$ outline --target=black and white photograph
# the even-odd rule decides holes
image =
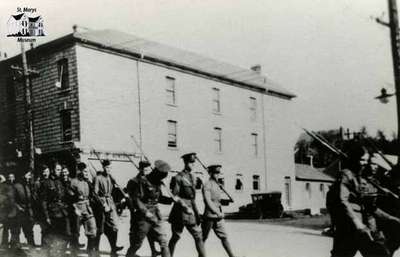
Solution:
[[[400,257],[400,51],[399,0],[390,0],[89,0],[55,1],[51,0],[1,0],[0,5],[0,257],[335,257]]]

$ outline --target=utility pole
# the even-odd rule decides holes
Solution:
[[[400,52],[399,54],[400,46],[400,39],[399,26],[398,15],[397,4],[396,0],[388,0],[388,4],[389,22],[385,22],[377,18],[376,21],[380,24],[386,26],[390,28],[391,42],[391,46],[393,63],[393,67],[395,87],[396,94],[397,110],[397,143],[398,147],[397,154],[400,158],[400,98]],[[400,164],[400,159],[399,157],[397,163]]]
[[[28,67],[24,44],[22,41],[21,44],[22,68],[17,66],[11,66],[11,68],[21,74],[22,72],[22,78],[24,83],[25,91],[25,100],[26,126],[25,130],[26,134],[27,143],[26,143],[28,154],[28,166],[29,170],[33,171],[35,162],[34,163],[35,151],[34,145],[33,126],[32,106],[31,77],[39,75],[37,71],[29,69]]]

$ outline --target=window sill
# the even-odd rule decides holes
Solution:
[[[213,111],[211,112],[215,115],[221,116],[223,114],[221,112]]]
[[[66,94],[70,92],[71,90],[71,88],[70,87],[63,89],[59,89],[58,93],[61,94]]]
[[[166,103],[167,106],[174,107],[179,107],[175,104]]]
[[[173,147],[167,146],[168,151],[169,150],[177,151],[180,149],[177,147]]]
[[[74,142],[71,140],[69,141],[61,141],[60,144],[63,145],[71,144]]]

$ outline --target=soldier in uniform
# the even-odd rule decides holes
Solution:
[[[102,160],[103,171],[98,173],[93,182],[94,186],[94,192],[99,198],[102,204],[95,212],[96,223],[97,227],[97,232],[95,248],[98,250],[101,236],[104,233],[109,241],[111,249],[111,256],[117,256],[117,252],[124,248],[121,246],[117,246],[118,229],[117,222],[118,217],[115,204],[111,194],[113,190],[116,186],[113,179],[109,173],[111,170],[111,164],[109,160]]]
[[[14,184],[12,192],[12,195],[14,215],[12,220],[11,233],[11,244],[18,248],[19,248],[19,242],[21,228],[28,243],[31,247],[35,247],[34,236],[33,231],[34,221],[33,208],[32,210],[33,196],[31,190],[30,184],[32,179],[32,172],[27,172],[24,176],[22,181]]]
[[[91,187],[88,180],[89,174],[85,163],[78,163],[77,168],[78,168],[77,177],[72,179],[70,184],[70,188],[72,192],[72,204],[73,208],[71,228],[72,234],[72,243],[71,245],[73,254],[77,252],[79,247],[79,234],[80,226],[83,225],[86,235],[88,239],[88,244],[87,249],[89,256],[94,256],[98,253],[95,252],[95,240],[97,233],[96,222],[94,216],[93,211],[90,205],[89,199],[94,192],[91,192]]]
[[[385,213],[374,205],[377,193],[376,190],[362,175],[363,170],[368,160],[368,155],[365,148],[359,142],[355,141],[350,144],[347,152],[348,158],[345,163],[346,167],[342,172],[338,181],[338,188],[335,197],[336,202],[334,212],[336,223],[336,229],[334,235],[333,248],[331,252],[331,257],[343,257],[354,256],[359,250],[363,256],[378,256],[383,257],[391,255],[385,244],[385,239],[376,222],[378,218],[382,218],[396,220],[395,218]]]
[[[162,196],[162,192],[161,187],[163,184],[162,180],[167,176],[170,170],[170,166],[165,162],[158,159],[155,163],[155,167],[150,174],[137,177],[129,182],[128,187],[128,192],[131,198],[134,209],[131,219],[130,240],[130,248],[128,249],[127,256],[136,256],[136,252],[141,246],[145,237],[148,236],[150,243],[156,241],[160,244],[162,257],[170,257],[170,254],[168,246],[167,236],[162,227],[162,219],[160,211],[158,207],[158,203],[167,204],[171,204],[172,200],[168,197]],[[156,256],[154,252],[152,252],[152,257]]]
[[[196,193],[195,188],[195,179],[192,173],[191,174],[196,158],[196,153],[189,153],[182,156],[184,164],[184,169],[171,179],[171,190],[176,199],[169,216],[169,221],[171,224],[172,236],[169,242],[169,248],[172,257],[176,245],[179,240],[185,226],[192,236],[193,236],[198,254],[199,257],[203,257],[206,256],[200,224],[201,223],[199,213],[195,201],[195,197]]]
[[[52,257],[59,256],[64,254],[71,235],[70,228],[70,224],[68,216],[68,207],[65,201],[66,197],[66,193],[65,188],[59,178],[56,177],[50,178],[50,173],[49,169],[46,165],[42,165],[42,179],[40,185],[40,198],[45,221],[42,228],[42,240],[49,256]]]
[[[135,185],[142,179],[146,179],[147,181],[146,176],[152,171],[151,169],[151,165],[149,162],[145,161],[140,161],[138,167],[138,171],[139,171],[136,177],[132,179],[129,180],[127,184],[127,191],[130,197],[129,198],[128,206],[129,206],[131,217],[130,234],[134,234],[135,225],[134,227],[135,214],[136,210],[132,201],[132,194],[134,186]],[[155,246],[155,242],[151,236],[147,236],[148,241],[151,251],[152,257],[154,257],[161,254],[161,252],[157,251],[156,247]]]
[[[10,241],[11,224],[11,220],[15,214],[15,209],[14,212],[12,207],[8,212],[8,216],[4,218],[3,225],[2,239],[1,246],[4,248],[8,248]],[[8,174],[7,179],[5,183],[5,191],[7,191],[8,192],[7,197],[8,198],[8,202],[12,202],[11,198],[12,196],[13,187],[15,182],[15,176],[13,173],[9,173],[11,174]]]
[[[212,165],[208,167],[208,172],[210,176],[209,180],[205,182],[202,190],[205,207],[203,218],[202,227],[203,237],[204,243],[208,237],[210,230],[213,229],[215,233],[220,240],[225,250],[229,257],[234,257],[230,244],[228,240],[226,230],[225,231],[224,215],[222,211],[221,199],[222,191],[218,182],[218,177],[221,171],[221,165]]]
[[[57,177],[57,179],[61,177],[62,169],[63,168],[61,164],[57,162],[55,162],[52,172],[51,177],[52,175],[53,179],[56,179]]]

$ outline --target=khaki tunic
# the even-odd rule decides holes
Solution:
[[[172,194],[178,196],[184,205],[193,210],[193,214],[188,214],[179,202],[174,204],[170,213],[169,217],[169,221],[171,224],[188,225],[192,225],[196,224],[199,217],[198,210],[195,201],[196,192],[195,187],[195,180],[193,175],[190,172],[182,171],[171,180],[171,188]]]

